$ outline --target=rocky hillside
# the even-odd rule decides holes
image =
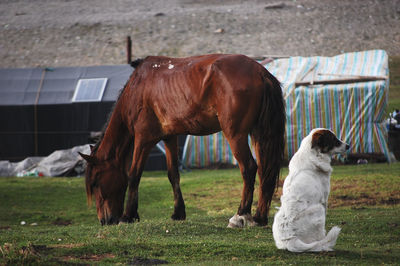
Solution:
[[[0,5],[0,68],[17,67],[97,65],[104,64],[122,64],[126,62],[125,47],[126,36],[131,35],[133,42],[133,52],[135,57],[151,55],[185,56],[208,53],[240,53],[251,55],[333,55],[345,52],[372,49],[384,49],[391,55],[400,55],[400,0],[285,0],[279,1],[255,0],[251,1],[235,0],[145,0],[37,0],[33,1],[17,0],[1,0]]]

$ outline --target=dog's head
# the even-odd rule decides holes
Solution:
[[[319,128],[312,130],[310,134],[311,136],[311,148],[314,149],[318,150],[319,152],[324,153],[331,155],[344,152],[350,148],[350,146],[337,138],[335,134],[331,131],[327,129],[322,128]]]

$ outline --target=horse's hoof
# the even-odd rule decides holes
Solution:
[[[255,226],[256,224],[250,214],[240,215],[236,214],[231,218],[229,219],[228,228],[243,228],[247,226]]]
[[[176,213],[174,212],[171,217],[172,220],[185,220],[186,218],[186,213],[184,212],[180,213]]]
[[[267,226],[268,224],[268,218],[263,218],[265,219],[258,217],[260,216],[255,216],[254,215],[253,220],[255,223],[255,225],[260,226]]]
[[[110,217],[109,218],[105,219],[107,218],[102,218],[100,221],[100,222],[102,226],[107,225],[114,225],[119,223],[119,219],[118,218]]]
[[[119,223],[117,224],[122,224],[133,223],[134,221],[134,219],[132,218],[126,217],[128,216],[124,216],[119,219]]]

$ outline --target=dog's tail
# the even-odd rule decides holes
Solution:
[[[329,232],[324,239],[314,242],[308,244],[303,242],[299,238],[295,238],[287,242],[287,249],[292,252],[314,252],[329,251],[333,251],[333,247],[335,246],[338,236],[341,230],[341,228],[334,226]]]

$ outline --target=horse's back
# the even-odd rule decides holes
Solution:
[[[158,121],[162,131],[166,134],[184,134],[203,135],[221,131],[221,120],[231,120],[235,117],[246,121],[238,123],[239,127],[250,127],[256,118],[261,102],[263,90],[263,77],[265,69],[255,61],[243,55],[211,54],[207,55],[183,58],[173,58],[161,56],[154,56],[146,57],[136,70],[136,78],[140,78],[141,82],[136,90],[141,96],[148,110],[153,112]]]

